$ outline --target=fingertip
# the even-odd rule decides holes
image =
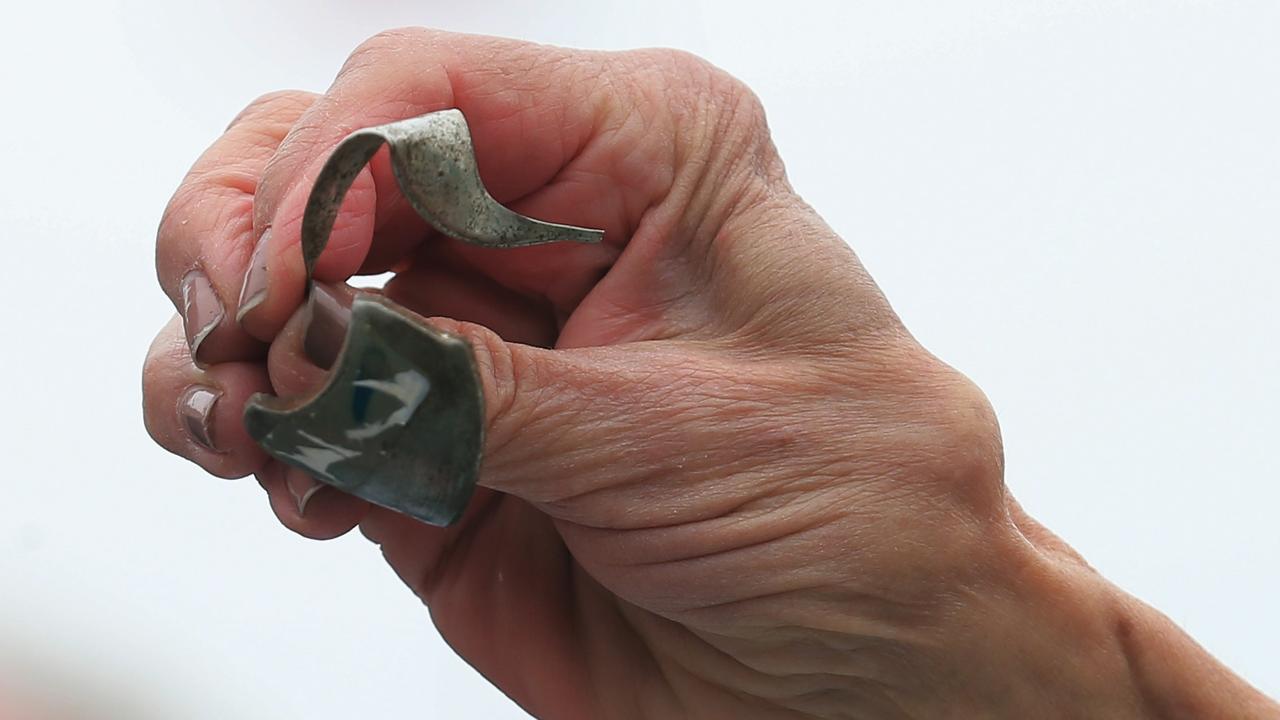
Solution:
[[[245,332],[233,322],[232,316],[226,316],[193,347],[195,356],[194,360],[198,365],[206,367],[238,361],[248,358],[257,358],[262,356],[266,348],[265,343],[258,338]]]
[[[285,397],[308,395],[318,390],[327,380],[331,368],[344,342],[350,307],[356,291],[348,286],[323,283],[316,283],[307,302],[293,314],[277,335],[270,348],[267,359],[267,371],[276,394]]]
[[[188,437],[199,455],[195,460],[213,475],[227,479],[237,479],[250,475],[267,462],[267,456],[248,434],[242,420],[245,404],[253,394],[270,390],[260,366],[242,363],[215,366],[208,373],[212,381],[208,386],[194,385],[185,390],[178,403],[180,420],[186,427]],[[203,416],[204,436],[199,432],[198,413],[205,402],[209,403],[209,411]]]
[[[346,534],[360,524],[370,507],[367,502],[316,481],[299,469],[277,463],[271,463],[257,474],[259,482],[268,494],[270,507],[282,525],[298,534],[314,540],[330,540]],[[307,489],[298,493],[299,488]]]
[[[235,319],[244,332],[261,342],[272,342],[301,302],[305,293],[306,272],[297,237],[290,241],[285,232],[270,227],[261,238],[243,282]]]

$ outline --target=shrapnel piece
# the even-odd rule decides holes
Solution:
[[[450,525],[461,516],[476,485],[483,450],[484,400],[471,347],[461,339],[429,328],[417,315],[380,295],[360,291],[354,298],[345,340],[325,384],[310,396],[286,399],[258,393],[246,405],[245,422],[248,432],[270,456],[353,495],[435,525]],[[468,125],[460,110],[452,109],[354,132],[337,146],[315,181],[304,213],[301,244],[308,277],[326,244],[344,196],[357,175],[384,143],[388,146],[393,171],[401,191],[418,214],[443,234],[481,246],[503,248],[562,241],[599,242],[603,231],[538,221],[515,213],[494,200],[480,180]]]

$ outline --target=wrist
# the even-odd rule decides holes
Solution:
[[[1011,509],[1012,531],[997,542],[994,554],[1009,571],[964,614],[972,620],[972,631],[958,635],[968,647],[962,655],[970,658],[968,685],[982,693],[974,710],[1004,717],[1120,717],[1174,719],[1187,718],[1280,718],[1280,707],[1229,671],[1162,614],[1112,585],[1060,540],[1021,514],[1016,506]]]
[[[1033,540],[1015,524],[995,545],[993,555],[1004,570],[972,607],[974,633],[960,638],[969,644],[971,687],[980,688],[979,703],[998,717],[1078,717],[1082,714],[1102,717],[1129,718],[1144,717],[1140,693],[1132,681],[1126,656],[1117,634],[1129,610],[1121,601],[1120,592],[1066,547]]]
[[[1146,717],[1176,720],[1196,718],[1271,719],[1280,718],[1280,705],[1263,694],[1216,659],[1166,616],[1135,598],[1117,590],[1118,619],[1116,637],[1127,662],[1131,681],[1142,699]]]

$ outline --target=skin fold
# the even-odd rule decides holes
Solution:
[[[967,378],[927,352],[906,330],[852,251],[790,188],[757,98],[740,82],[698,58],[673,51],[589,52],[417,29],[381,33],[357,48],[324,95],[287,90],[255,100],[197,162],[166,209],[157,238],[157,277],[179,312],[150,348],[144,371],[145,418],[155,441],[221,477],[257,475],[281,524],[308,537],[331,538],[358,527],[426,606],[444,638],[478,670],[536,717],[869,718],[1280,717],[1280,708],[1221,666],[1169,621],[1106,582],[1067,546],[1024,514],[1006,491],[1000,432],[989,401]],[[480,489],[461,522],[447,529],[430,527],[359,501],[265,458],[239,423],[251,393],[304,394],[325,378],[305,350],[318,311],[305,303],[299,228],[309,186],[332,147],[350,131],[450,107],[461,108],[471,123],[481,174],[496,200],[537,219],[605,229],[605,243],[487,250],[433,233],[400,198],[384,150],[353,184],[316,273],[339,294],[350,275],[394,271],[385,292],[439,329],[467,338],[476,352],[486,399],[487,437]]]

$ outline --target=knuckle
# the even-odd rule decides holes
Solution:
[[[723,71],[717,71],[710,90],[715,106],[718,110],[716,133],[722,147],[729,151],[734,161],[729,164],[729,169],[748,178],[758,178],[768,181],[775,181],[783,177],[781,162],[772,141],[764,106],[758,95],[743,81]]]
[[[501,458],[504,454],[503,450],[528,423],[531,409],[541,404],[530,394],[537,385],[532,376],[535,371],[535,363],[523,348],[518,350],[506,342],[495,332],[477,324],[432,318],[432,323],[447,333],[462,338],[471,347],[482,389],[484,406],[485,453],[488,458]]]
[[[158,226],[156,240],[158,266],[163,278],[179,273],[199,255],[205,263],[214,266],[228,261],[243,244],[242,237],[252,233],[251,211],[254,198],[242,190],[201,173],[194,173],[184,180],[166,206]]]
[[[764,107],[758,96],[746,82],[722,69],[713,67],[709,79],[711,92],[721,106],[733,112],[734,117],[744,121],[751,121],[763,126],[764,116]]]
[[[670,48],[665,48],[657,51],[665,61],[666,69],[679,77],[685,78],[692,77],[704,77],[718,70],[711,62],[696,54],[685,50]]]
[[[727,75],[720,90],[723,97],[723,104],[728,110],[735,126],[751,135],[768,136],[768,126],[764,104],[759,97],[746,83],[735,77]]]
[[[672,49],[659,51],[666,61],[661,64],[671,84],[687,88],[686,100],[702,109],[711,108],[722,118],[727,118],[735,127],[757,132],[766,128],[764,105],[755,92],[742,80],[705,59],[690,52]]]
[[[977,513],[986,516],[1003,512],[1005,491],[1004,480],[1004,456],[1000,429],[993,407],[983,391],[965,375],[933,358],[928,361],[932,366],[926,403],[931,430],[926,475],[946,492]]]
[[[315,98],[314,94],[298,90],[280,90],[266,93],[257,97],[235,116],[227,126],[228,130],[244,122],[253,120],[266,116],[274,117],[280,115],[296,116],[300,114],[311,105]]]
[[[501,427],[503,419],[509,415],[518,396],[518,386],[525,369],[510,348],[496,333],[477,325],[466,325],[465,335],[474,352],[484,388],[486,407],[486,426],[490,432]]]
[[[430,39],[431,32],[423,28],[406,27],[382,31],[361,42],[350,54],[339,73],[345,75],[368,68],[385,66],[388,62],[404,53],[405,49],[424,43]]]
[[[659,108],[676,141],[676,172],[685,176],[684,186],[694,190],[690,193],[671,196],[684,204],[682,215],[694,221],[691,238],[713,238],[725,221],[785,187],[785,170],[770,136],[763,103],[745,82],[698,56],[678,50],[654,50],[638,54],[635,65],[645,69],[636,74],[643,99],[651,106]]]
[[[196,172],[192,172],[187,175],[179,185],[170,198],[162,214],[158,236],[158,240],[162,242],[173,236],[178,228],[186,225],[192,211],[200,205],[205,196],[200,187],[203,174]]]
[[[1004,461],[1002,437],[995,411],[985,393],[967,376],[934,356],[908,335],[896,334],[860,351],[854,365],[838,364],[839,374],[821,374],[822,383],[840,382],[847,388],[837,392],[837,405],[876,430],[876,438],[869,437],[861,449],[853,448],[854,465],[873,468],[872,475],[894,478],[900,487],[977,518],[989,519],[1003,516],[1005,508]]]

